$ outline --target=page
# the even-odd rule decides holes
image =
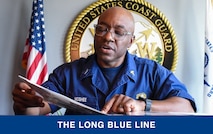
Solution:
[[[49,103],[55,104],[55,105],[69,109],[73,110],[82,114],[105,115],[107,115],[95,109],[86,105],[76,101],[63,95],[50,90],[37,84],[31,82],[31,81],[24,77],[20,75],[18,77],[23,81],[29,84],[29,86],[35,90],[43,99]]]

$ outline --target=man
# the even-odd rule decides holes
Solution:
[[[102,111],[104,113],[122,113],[122,114],[146,111],[161,112],[195,112],[196,108],[194,100],[189,94],[183,84],[175,77],[173,73],[163,67],[155,62],[150,60],[137,57],[128,53],[127,49],[130,47],[134,40],[134,19],[130,12],[121,7],[114,7],[107,10],[100,15],[97,26],[95,24],[95,35],[94,40],[95,54],[90,56],[87,58],[82,58],[73,62],[64,64],[55,69],[52,74],[50,74],[48,81],[43,84],[43,86],[67,96],[73,99],[80,98],[86,98],[83,103],[89,106]],[[52,104],[49,104],[40,97],[35,95],[35,92],[25,83],[17,83],[13,91],[14,109],[15,114],[41,115],[56,111],[60,108]],[[80,114],[71,109],[67,109],[66,114]],[[29,107],[34,107],[33,109]]]

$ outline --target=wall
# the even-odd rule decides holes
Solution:
[[[176,34],[179,48],[179,55],[177,67],[175,73],[180,80],[185,83],[190,92],[197,102],[199,112],[202,112],[203,77],[204,37],[204,21],[205,3],[201,0],[163,0],[159,1],[153,0],[147,0],[159,9],[168,19],[173,27]],[[12,105],[13,103],[11,93],[15,83],[18,81],[17,74],[24,74],[24,71],[21,67],[21,59],[30,21],[31,10],[32,4],[32,0],[0,0],[0,61],[1,65],[0,66],[0,88],[1,92],[0,97],[0,115],[13,115]],[[80,12],[96,0],[44,0],[44,10],[46,30],[47,53],[48,65],[48,71],[50,72],[57,66],[64,63],[64,43],[68,29],[71,23]]]

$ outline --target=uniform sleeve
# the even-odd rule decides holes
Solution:
[[[65,74],[68,74],[66,70],[68,70],[67,67],[69,65],[63,64],[65,65],[62,65],[55,69],[49,76],[48,80],[44,83],[41,85],[51,90],[61,94],[65,95],[66,91],[65,90],[66,88],[65,87],[66,79],[68,79],[67,77],[65,80]],[[49,104],[49,105],[51,109],[51,113],[53,113],[57,111],[57,110],[61,108],[53,104]]]
[[[197,111],[197,110],[194,98],[191,96],[187,90],[186,86],[179,80],[177,78],[172,72],[168,70],[163,67],[160,67],[158,71],[157,69],[156,80],[155,87],[156,91],[154,97],[156,99],[165,99],[170,97],[174,97],[175,96],[187,99],[191,102],[191,104],[195,111]]]

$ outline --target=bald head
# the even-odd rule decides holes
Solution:
[[[134,31],[134,19],[131,13],[127,9],[120,7],[114,7],[110,8],[103,12],[100,16],[98,20],[98,22],[99,24],[106,23],[111,26],[117,25],[121,25],[125,26],[125,27],[128,31],[133,33]]]

